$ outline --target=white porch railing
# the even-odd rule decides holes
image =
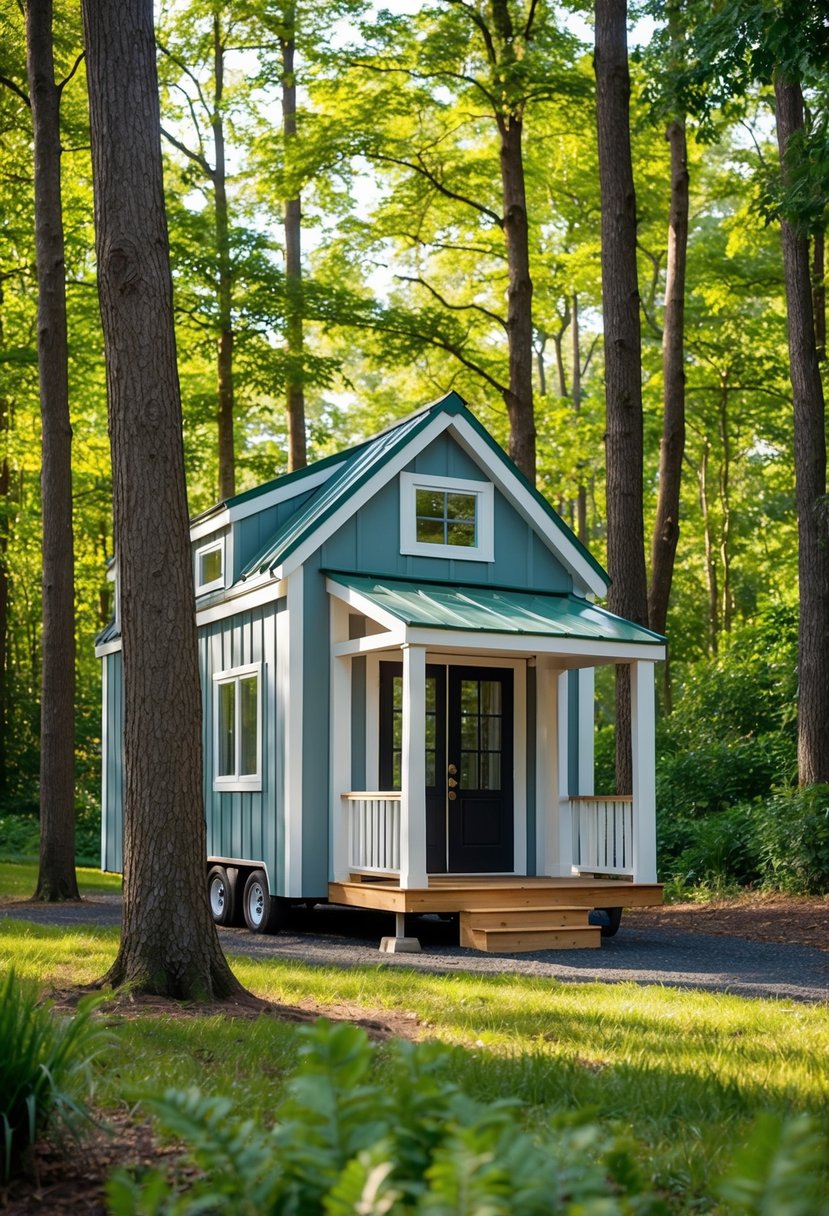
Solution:
[[[400,851],[401,793],[392,791],[378,792],[361,792],[346,792],[342,797],[348,821],[349,870],[356,873],[394,875],[400,872]]]
[[[633,800],[631,796],[574,796],[569,799],[572,809],[574,867],[582,872],[634,876],[633,841]]]

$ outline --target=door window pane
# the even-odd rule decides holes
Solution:
[[[501,717],[490,716],[481,718],[481,748],[496,751],[501,751]]]
[[[472,680],[463,680],[461,683],[461,707],[463,713],[471,713],[476,714],[478,711],[478,681]]]
[[[477,715],[463,714],[461,718],[461,744],[462,748],[477,749],[479,745],[479,737],[478,730],[480,721]]]
[[[482,752],[480,756],[480,789],[485,790],[496,791],[501,789],[501,757],[500,752]]]
[[[488,680],[481,680],[480,684],[481,712],[489,714],[500,714],[502,711],[502,702],[501,698],[502,686],[501,681]]]
[[[460,787],[465,790],[472,790],[480,788],[478,784],[478,753],[475,751],[465,751],[461,753],[460,778]]]

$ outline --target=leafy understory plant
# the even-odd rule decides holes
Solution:
[[[88,1103],[93,1091],[92,1062],[107,1043],[107,1035],[91,1018],[100,998],[91,998],[81,1002],[74,1017],[60,1017],[47,1005],[39,1004],[36,986],[20,979],[11,968],[0,983],[0,1176],[4,1181],[21,1169],[37,1137],[48,1130],[78,1135],[92,1120]]]
[[[423,1216],[655,1216],[668,1210],[637,1161],[635,1144],[607,1129],[565,1116],[527,1132],[518,1102],[477,1102],[446,1079],[449,1049],[439,1044],[394,1043],[382,1085],[371,1079],[374,1050],[359,1028],[322,1022],[300,1031],[300,1060],[269,1130],[235,1115],[228,1097],[207,1097],[195,1089],[168,1092],[148,1102],[166,1132],[188,1146],[189,1168],[180,1187],[159,1171],[113,1174],[108,1187],[109,1210],[117,1216],[194,1216],[198,1213],[231,1213],[235,1216],[381,1216],[412,1213]],[[810,1216],[820,1213],[820,1142],[811,1123],[796,1121],[786,1124],[763,1123],[723,1187],[724,1210],[754,1216],[773,1212],[805,1216],[806,1209],[793,1196],[808,1196]],[[798,1170],[809,1173],[789,1197],[789,1206],[774,1207]]]

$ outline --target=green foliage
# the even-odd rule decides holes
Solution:
[[[8,812],[0,815],[0,859],[33,858],[39,856],[39,816],[37,812],[26,807],[21,810]],[[76,798],[75,809],[75,855],[77,865],[96,865],[100,863],[101,812],[99,799],[81,788]]]
[[[798,790],[778,791],[757,809],[756,823],[763,878],[768,885],[796,893],[807,894],[824,893],[829,887],[829,785],[816,785]]]
[[[48,1129],[78,1134],[91,1119],[87,1101],[92,1089],[91,1063],[106,1043],[103,1033],[91,1020],[97,1001],[90,999],[82,1002],[73,1018],[58,1018],[49,1007],[39,1004],[35,985],[20,980],[11,968],[0,985],[0,1178],[6,1179],[21,1168],[36,1137]]]
[[[197,1090],[172,1091],[148,1103],[169,1133],[184,1141],[200,1174],[180,1193],[158,1173],[136,1177],[122,1171],[112,1178],[108,1191],[111,1211],[118,1216],[163,1214],[181,1216],[210,1211],[239,1213],[286,1212],[340,1216],[411,1212],[440,1216],[459,1214],[533,1216],[557,1212],[601,1216],[665,1212],[662,1201],[646,1192],[644,1180],[625,1141],[615,1136],[607,1140],[596,1127],[558,1122],[531,1135],[520,1127],[514,1102],[477,1103],[443,1077],[449,1053],[437,1044],[395,1044],[383,1085],[371,1080],[373,1051],[363,1031],[346,1024],[332,1026],[323,1021],[301,1032],[300,1064],[276,1113],[276,1124],[270,1132],[234,1115],[228,1099],[205,1097]]]
[[[733,1211],[741,1216],[824,1216],[829,1210],[819,1184],[820,1171],[825,1165],[827,1153],[826,1141],[813,1120],[805,1116],[785,1122],[777,1116],[767,1114],[760,1117],[750,1141],[737,1155],[733,1170],[720,1184],[719,1193]]]

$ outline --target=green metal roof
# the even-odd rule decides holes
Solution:
[[[540,593],[484,587],[466,587],[332,573],[328,574],[331,581],[360,594],[373,604],[407,625],[416,627],[513,634],[654,645],[664,645],[664,637],[571,594]]]
[[[523,485],[541,508],[555,531],[565,536],[607,585],[610,579],[602,567],[562,521],[547,501],[521,473],[467,407],[460,395],[453,391],[440,400],[412,414],[345,454],[346,458],[319,489],[283,526],[242,572],[242,580],[272,570],[283,561],[354,493],[412,439],[428,425],[436,414],[461,415],[491,451]],[[332,461],[331,457],[307,468],[306,473]]]

